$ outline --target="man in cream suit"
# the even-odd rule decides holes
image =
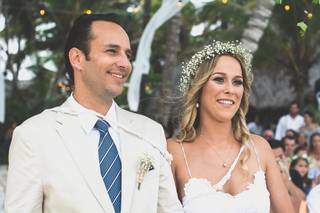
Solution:
[[[66,45],[65,54],[66,66],[70,79],[74,86],[73,94],[60,106],[46,110],[24,122],[15,129],[9,155],[9,167],[5,205],[6,212],[23,213],[41,213],[145,213],[166,212],[170,213],[183,212],[181,205],[178,200],[170,166],[170,157],[166,150],[165,138],[161,126],[155,122],[143,116],[126,111],[117,106],[113,99],[122,93],[123,87],[131,71],[130,59],[131,55],[129,38],[114,14],[94,14],[80,16],[75,22],[69,34]]]

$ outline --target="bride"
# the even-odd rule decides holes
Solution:
[[[248,99],[250,87],[252,81],[251,62],[251,54],[238,43],[232,42],[226,43],[215,41],[211,44],[206,46],[194,55],[189,62],[184,65],[180,84],[180,88],[184,95],[184,108],[181,116],[180,129],[177,135],[168,141],[168,150],[173,156],[172,169],[175,179],[179,197],[183,204],[185,213],[242,213],[246,212],[255,213],[270,213],[270,204],[274,212],[293,212],[293,208],[271,149],[265,140],[259,136],[250,134],[246,125],[245,116],[248,109]]]

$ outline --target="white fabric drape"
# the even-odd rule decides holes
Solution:
[[[0,122],[3,123],[4,123],[5,119],[5,81],[3,73],[0,73]]]
[[[151,53],[151,46],[154,35],[156,30],[164,23],[169,19],[179,12],[186,4],[190,0],[181,0],[183,1],[175,0],[163,0],[161,7],[157,11],[152,17],[148,23],[144,31],[140,40],[138,48],[135,62],[133,64],[133,72],[129,82],[128,95],[127,97],[130,110],[137,111],[139,106],[140,90],[140,86],[141,82],[142,74],[148,74],[150,66],[149,60]]]

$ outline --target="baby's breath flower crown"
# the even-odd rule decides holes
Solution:
[[[210,60],[218,55],[229,54],[236,56],[242,61],[245,72],[249,75],[251,72],[251,62],[252,56],[251,52],[240,45],[242,44],[238,41],[222,42],[214,40],[211,44],[207,45],[201,50],[194,54],[188,62],[182,64],[182,73],[179,84],[179,89],[183,94],[187,91],[189,87],[191,82],[199,68],[202,63],[208,60]]]

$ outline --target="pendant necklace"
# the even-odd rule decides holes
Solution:
[[[223,163],[222,162],[222,167],[225,168],[229,166],[227,162],[227,158],[226,160],[224,160],[215,148],[203,137],[201,138],[203,138],[205,143],[209,146],[210,149],[214,151],[214,152]],[[231,144],[228,149],[227,151],[228,153],[231,149],[233,144]]]

